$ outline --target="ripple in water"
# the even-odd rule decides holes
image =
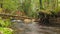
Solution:
[[[39,28],[38,28],[37,24],[33,22],[34,23],[26,24],[26,27],[31,31],[26,31],[28,32],[24,31],[27,33],[25,34],[39,34],[38,31]],[[24,29],[26,30],[28,29]]]
[[[33,22],[28,24],[22,23],[15,23],[14,26],[11,26],[17,30],[17,32],[13,34],[60,34],[60,27],[58,27],[46,26],[38,25],[37,23]],[[24,30],[21,32],[18,30],[20,29],[22,28]]]

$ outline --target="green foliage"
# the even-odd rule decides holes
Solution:
[[[5,34],[12,34],[13,32],[12,33],[13,30],[9,28],[0,27],[0,33]]]
[[[10,11],[17,10],[17,9],[19,5],[19,1],[15,0],[3,0],[3,7],[4,9],[8,9]]]
[[[6,27],[9,27],[11,24],[10,19],[5,19],[4,21],[0,16],[0,33],[5,34],[12,34],[13,32],[13,30],[9,28]]]
[[[26,0],[22,3],[22,7],[23,11],[27,14],[25,15],[30,15],[28,14],[30,10],[31,13],[30,8],[31,4],[31,0]]]
[[[9,27],[7,26],[11,25],[10,19],[5,19],[4,21],[1,17],[0,19],[0,25],[3,27]]]
[[[60,10],[60,7],[58,7],[53,11],[57,14]]]
[[[28,16],[35,18],[36,16],[37,18],[37,11],[38,13],[37,9],[40,9],[39,0],[35,1],[37,0],[31,0],[30,5],[28,11],[27,10]],[[27,2],[28,2],[28,1],[27,0]]]
[[[11,23],[10,19],[7,19],[3,22],[5,22],[5,27],[9,27],[11,24]]]
[[[54,7],[55,8],[57,4],[55,3],[58,3],[54,0],[36,0],[38,1],[34,0],[2,0],[4,1],[0,0],[0,3],[3,2],[3,8],[8,10],[9,11],[14,11],[12,13],[17,10],[22,11],[23,11],[27,14],[25,15],[32,17],[33,15],[33,17],[37,16],[36,12],[38,11],[36,11],[38,7],[39,10],[40,8],[49,9],[53,9],[54,11]]]

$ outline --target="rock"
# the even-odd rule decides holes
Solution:
[[[32,22],[36,21],[34,20],[36,19],[32,19]]]
[[[24,19],[24,22],[27,24],[32,22],[32,20],[30,19]]]

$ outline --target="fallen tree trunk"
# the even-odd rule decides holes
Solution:
[[[33,19],[31,17],[23,16],[14,15],[8,14],[0,13],[0,17],[11,17],[15,18],[26,19]]]

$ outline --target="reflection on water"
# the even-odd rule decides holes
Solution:
[[[38,27],[40,28],[39,32],[45,34],[60,34],[60,28],[58,27],[53,27],[43,26]]]
[[[19,23],[17,22],[13,24],[12,27],[14,30],[17,30],[13,33],[16,34],[60,34],[60,27],[56,27],[48,26],[44,26],[36,24],[35,22],[27,24],[20,22]]]

